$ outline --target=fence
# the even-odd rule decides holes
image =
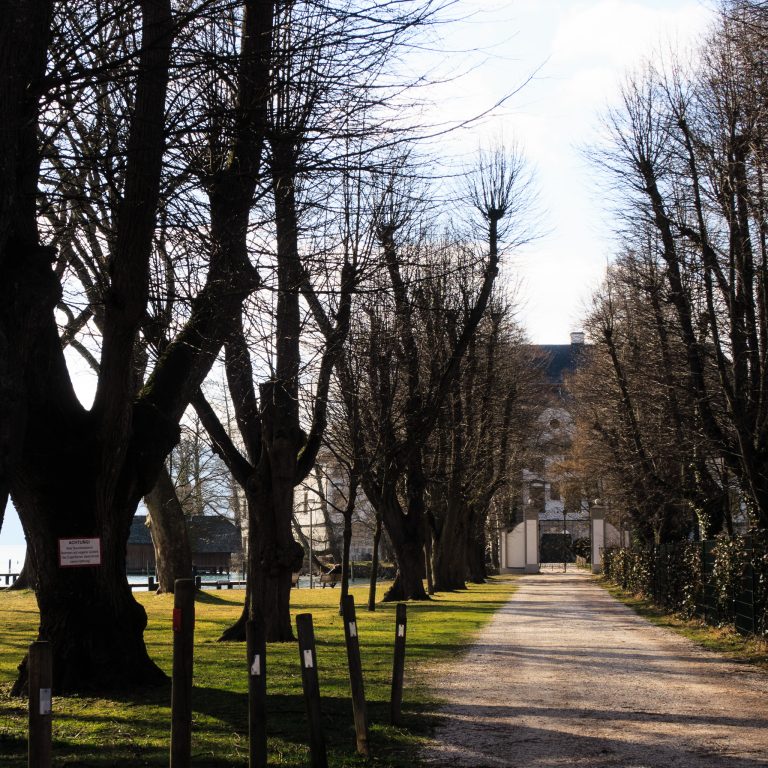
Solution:
[[[173,615],[173,662],[171,698],[170,768],[192,768],[193,721],[193,671],[196,586],[193,579],[180,579],[175,582]],[[53,673],[52,650],[49,642],[37,641],[30,646],[28,659],[29,697],[28,765],[32,768],[53,768],[52,734],[52,703]],[[242,665],[248,676],[248,768],[267,768],[267,689],[266,685],[267,651],[263,626],[257,621],[248,621],[246,627],[247,665]],[[311,768],[328,768],[322,713],[316,649],[312,614],[297,615],[298,645],[309,732]],[[352,595],[347,595],[343,604],[344,631],[350,683],[357,753],[366,757],[370,756],[367,714],[359,640],[359,629]],[[398,603],[396,610],[390,716],[391,725],[401,724],[406,647],[406,604]]]
[[[641,549],[607,548],[603,556],[603,569],[606,576],[626,590],[649,597],[659,606],[688,617],[697,617],[714,626],[733,626],[740,634],[768,636],[768,532],[759,532],[752,535],[731,539],[719,539],[701,542],[678,542]]]

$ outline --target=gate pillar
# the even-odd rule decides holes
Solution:
[[[602,572],[602,550],[605,544],[605,516],[606,508],[596,502],[590,509],[591,554],[591,567],[592,573],[597,574]]]
[[[539,554],[539,515],[537,509],[532,508],[533,505],[528,505],[524,512],[525,569],[525,573],[539,573],[540,569]]]

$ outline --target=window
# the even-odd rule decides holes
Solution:
[[[561,496],[559,483],[553,482],[550,485],[550,490],[549,497],[550,495],[550,500],[557,501],[561,500]]]
[[[529,507],[537,512],[543,512],[545,507],[544,484],[539,481],[533,481],[529,486]]]

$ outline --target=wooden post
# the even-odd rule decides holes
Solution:
[[[297,620],[298,641],[304,694],[310,731],[311,768],[327,768],[327,761],[325,741],[321,721],[320,696],[314,633],[311,614],[299,614]]]
[[[202,579],[200,575],[194,577],[195,587],[198,591],[202,589]]]
[[[155,591],[156,587],[154,577],[152,576],[148,576],[148,591]]]
[[[347,653],[356,737],[357,750],[359,754],[368,757],[369,751],[367,712],[364,689],[354,598],[352,595],[346,595],[342,605],[346,647]]]
[[[176,579],[174,587],[173,631],[173,668],[172,672],[170,768],[189,768],[191,764],[192,694],[194,621],[194,602],[195,588],[193,579]]]
[[[28,750],[28,768],[50,768],[52,761],[52,656],[49,641],[36,641],[29,646],[28,657],[29,715]]]
[[[403,693],[404,669],[406,645],[406,607],[405,603],[398,603],[396,610],[396,629],[391,692],[390,723],[397,726],[401,719],[401,709]]]
[[[249,768],[267,768],[266,703],[266,647],[265,636],[262,621],[249,620],[246,624],[246,637],[248,670],[249,720]]]

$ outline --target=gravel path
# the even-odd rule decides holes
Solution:
[[[429,765],[481,768],[553,768],[563,766],[605,768],[768,768],[768,675],[752,667],[727,662],[679,636],[653,626],[611,597],[584,572],[521,576],[519,589],[483,632],[464,659],[441,671],[442,695],[450,703],[439,710],[444,719],[421,758]]]

